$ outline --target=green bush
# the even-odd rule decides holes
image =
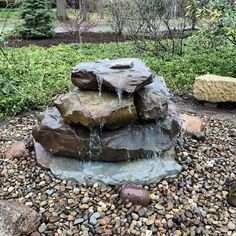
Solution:
[[[23,21],[22,25],[19,26],[17,30],[19,34],[22,38],[48,38],[53,36],[54,34],[53,26],[52,22],[53,22],[51,11],[49,9],[47,0],[23,0],[20,10],[20,16]]]
[[[205,19],[209,18],[208,19],[202,26],[200,32],[208,37],[212,40],[214,41],[218,41],[218,38],[222,37],[228,40],[233,44],[236,46],[236,2],[233,0],[209,0],[207,5],[203,8],[198,11],[198,14],[200,18]]]
[[[6,116],[15,115],[21,112],[33,109],[40,109],[48,105],[51,105],[57,94],[64,93],[68,90],[71,84],[70,79],[71,68],[76,64],[85,61],[91,61],[99,59],[126,57],[139,57],[145,61],[147,65],[153,69],[160,75],[164,77],[168,86],[173,92],[181,94],[187,94],[192,92],[192,87],[195,77],[202,74],[211,73],[228,76],[236,77],[236,69],[235,65],[236,51],[229,45],[225,45],[210,52],[202,48],[195,48],[196,43],[190,40],[186,40],[185,53],[181,56],[168,55],[164,58],[159,58],[147,53],[140,54],[135,48],[131,42],[120,43],[120,47],[118,51],[115,43],[103,44],[85,44],[82,50],[78,44],[64,45],[60,45],[49,48],[44,48],[33,46],[25,48],[7,48],[6,51],[9,61],[0,56],[0,119]]]

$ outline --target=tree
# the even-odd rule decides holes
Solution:
[[[146,51],[150,51],[155,54],[160,56],[167,52],[181,54],[183,47],[184,32],[186,28],[187,21],[186,14],[186,9],[188,0],[160,0],[156,1],[150,0],[129,0],[125,2],[126,6],[124,15],[126,16],[125,24],[125,28],[128,34],[133,40],[139,49]]]
[[[17,29],[18,32],[22,38],[48,38],[53,36],[54,34],[53,26],[52,21],[52,15],[50,9],[49,11],[47,0],[23,0],[20,11],[20,16],[23,21],[23,22]]]
[[[96,26],[97,22],[90,19],[89,14],[88,8],[89,6],[88,1],[76,0],[71,0],[69,1],[69,5],[70,7],[68,9],[69,12],[72,16],[72,18],[65,22],[64,23],[62,26],[68,31],[72,34],[75,34],[78,38],[81,48],[82,48],[83,41],[82,38],[82,34],[85,32],[87,32]],[[79,7],[76,6],[79,5]]]
[[[104,19],[104,10],[103,1],[101,0],[96,0],[96,7],[97,15],[99,19]]]
[[[120,36],[122,35],[124,30],[126,19],[126,13],[127,1],[125,0],[110,0],[109,5],[108,3],[109,15],[109,23],[114,32],[115,32]]]
[[[57,18],[59,21],[63,21],[64,22],[68,20],[68,18],[66,10],[66,6],[67,4],[65,0],[56,0],[56,4],[57,12],[56,11]]]

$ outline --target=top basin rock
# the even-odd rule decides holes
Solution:
[[[124,59],[110,60],[103,60],[95,62],[87,62],[79,64],[73,68],[72,75],[71,79],[73,84],[82,90],[103,90],[101,89],[116,91],[119,95],[123,92],[130,93],[137,91],[146,85],[152,83],[154,75],[154,72],[145,65],[141,60],[134,58],[122,58]]]

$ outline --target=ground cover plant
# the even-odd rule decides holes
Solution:
[[[195,77],[202,74],[211,73],[220,75],[236,77],[236,70],[234,60],[236,56],[236,50],[232,45],[226,44],[218,47],[214,50],[209,51],[201,46],[197,47],[201,42],[197,43],[192,39],[185,40],[185,52],[181,56],[170,54],[163,57],[157,57],[149,53],[140,53],[131,42],[119,43],[119,51],[116,43],[100,44],[85,44],[84,48],[80,49],[79,44],[61,45],[45,48],[34,46],[19,48],[6,48],[5,53],[7,57],[0,57],[0,117],[15,115],[21,112],[33,109],[38,109],[49,104],[57,94],[65,92],[69,89],[71,67],[80,62],[109,58],[110,59],[121,57],[139,57],[145,61],[149,67],[165,78],[167,85],[174,93],[183,94],[188,94],[192,92],[192,87]]]

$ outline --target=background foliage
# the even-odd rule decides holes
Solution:
[[[212,41],[218,41],[220,36],[228,40],[233,44],[236,45],[236,1],[234,0],[208,0],[208,4],[200,9],[198,11],[198,16],[202,19],[203,23],[200,32],[205,35],[209,35],[207,36],[210,37]]]
[[[117,48],[115,43],[103,44],[85,44],[82,50],[78,44],[56,46],[49,48],[44,48],[33,46],[25,48],[6,48],[5,52],[9,60],[3,57],[0,58],[0,118],[7,116],[14,115],[32,109],[38,109],[51,104],[57,94],[66,92],[71,84],[70,77],[71,67],[80,62],[85,61],[90,61],[99,59],[125,57],[139,57],[145,61],[149,67],[153,69],[160,75],[164,77],[168,86],[173,92],[181,94],[187,94],[192,92],[192,86],[196,76],[207,73],[212,73],[220,75],[236,77],[236,69],[235,65],[236,51],[230,44],[221,45],[214,50],[209,51],[201,46],[197,37],[193,37],[184,41],[185,45],[184,53],[182,56],[167,54],[161,58],[149,53],[139,52],[131,42],[120,43],[119,50]]]

